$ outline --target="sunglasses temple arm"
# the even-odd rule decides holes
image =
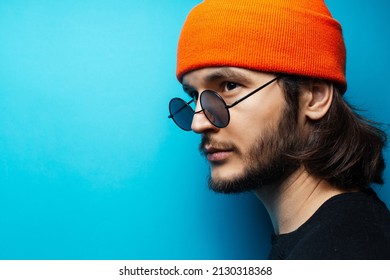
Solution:
[[[173,114],[174,115],[180,112],[181,111],[194,101],[194,99],[191,100],[183,105],[182,107],[172,114],[169,115],[168,118],[173,118]]]
[[[240,99],[236,101],[232,104],[231,105],[227,105],[226,108],[228,109],[233,107],[244,100],[248,98],[262,89],[266,87],[272,83],[280,78],[280,76],[277,76],[277,77],[268,82],[260,87],[256,89],[250,93]]]

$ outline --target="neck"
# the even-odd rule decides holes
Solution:
[[[256,195],[262,202],[266,208],[269,214],[273,224],[274,230],[276,234],[282,234],[291,232],[297,229],[314,214],[317,209],[327,200],[332,197],[343,192],[324,181],[316,178],[310,175],[302,168],[300,168],[282,182],[274,185],[264,186],[256,191]]]

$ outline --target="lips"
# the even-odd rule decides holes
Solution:
[[[220,149],[212,147],[207,147],[204,149],[204,153],[209,161],[215,163],[221,162],[227,160],[229,156],[233,153],[233,150],[231,149]]]

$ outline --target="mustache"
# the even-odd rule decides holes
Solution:
[[[208,135],[203,135],[200,142],[199,149],[200,153],[204,156],[206,155],[206,146],[210,146],[214,148],[214,149],[223,150],[238,151],[237,147],[234,144],[226,142],[220,141],[218,141],[212,138]]]

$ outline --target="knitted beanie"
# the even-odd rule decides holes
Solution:
[[[346,52],[340,24],[333,18],[323,0],[205,0],[191,11],[183,26],[178,45],[176,77],[181,81],[184,74],[193,70],[206,67],[227,66],[245,68],[265,72],[292,74],[329,80],[335,82],[343,93],[346,89],[345,67],[346,59]]]

